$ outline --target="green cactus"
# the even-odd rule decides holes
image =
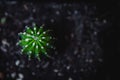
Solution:
[[[38,58],[36,59],[40,60],[40,55],[43,54],[48,55],[47,52],[47,51],[49,48],[53,48],[53,46],[51,44],[52,39],[54,39],[50,36],[49,32],[51,31],[49,30],[44,31],[43,26],[39,26],[41,27],[39,29],[35,24],[33,27],[33,29],[32,29],[28,27],[26,27],[26,29],[23,33],[21,32],[19,33],[21,40],[19,40],[18,45],[20,45],[22,47],[21,51],[23,52],[21,53],[26,53],[29,57],[30,59],[32,56]]]

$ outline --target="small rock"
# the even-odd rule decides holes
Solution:
[[[69,70],[70,68],[70,66],[67,66],[66,69]]]
[[[3,52],[7,52],[7,49],[3,46],[0,47],[0,48]]]
[[[80,71],[83,72],[84,70],[85,69],[81,68]]]
[[[74,51],[74,55],[76,55],[78,53],[78,49],[75,49]]]
[[[98,32],[94,31],[94,35],[97,35],[97,33]]]
[[[4,45],[10,46],[10,45],[5,38],[4,40],[3,38],[2,43]]]
[[[71,35],[71,38],[74,38],[74,33],[71,33],[70,37]]]
[[[38,64],[37,63],[36,68],[39,68],[41,66]]]
[[[70,76],[68,79],[69,80],[73,80]]]
[[[94,61],[91,59],[89,59],[89,63],[92,63]]]
[[[76,10],[75,9],[74,14],[78,14],[78,11]]]
[[[56,15],[59,15],[61,13],[58,11],[56,11]]]
[[[103,62],[103,59],[99,58],[98,60],[99,62]]]
[[[106,21],[104,18],[103,23],[107,23],[107,19]]]
[[[63,76],[63,74],[59,72],[58,75],[59,76]]]
[[[24,64],[21,64],[20,67],[23,68],[24,68]]]
[[[41,67],[46,68],[47,68],[49,64],[49,62],[48,62]]]
[[[24,77],[22,73],[19,73],[18,75],[20,79],[23,79]]]
[[[32,75],[35,75],[35,72],[32,72]]]
[[[56,69],[52,70],[56,73],[58,72],[58,69]]]
[[[54,19],[49,20],[52,22],[50,23],[54,23]]]
[[[17,78],[16,80],[23,80],[21,78]]]
[[[16,74],[14,71],[12,74],[11,72],[11,77],[14,78],[15,78]]]
[[[21,63],[20,62],[18,59],[15,63],[16,67],[17,66]]]

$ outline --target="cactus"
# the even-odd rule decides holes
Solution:
[[[21,31],[19,34],[20,38],[21,38],[18,43],[18,45],[19,45],[23,48],[21,49],[22,53],[23,53],[27,54],[30,59],[32,56],[38,58],[36,59],[40,60],[40,55],[43,54],[48,55],[47,52],[49,48],[53,48],[53,46],[51,44],[52,39],[53,39],[49,33],[51,31],[49,30],[44,31],[43,26],[40,26],[39,28],[35,25],[34,25],[32,30],[30,27],[26,27],[26,30],[22,33]]]

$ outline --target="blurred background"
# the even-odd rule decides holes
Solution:
[[[120,26],[119,22],[119,18],[120,2],[110,1],[96,1],[92,2],[88,1],[73,1],[71,0],[67,1],[63,0],[59,1],[34,1],[28,2],[16,0],[17,1],[12,1],[2,0],[0,3],[0,80],[119,80],[119,63],[120,58],[119,56],[120,48],[119,43],[120,45],[119,36],[120,31],[119,26]],[[21,55],[21,47],[16,45],[19,39],[18,33],[24,31],[26,25],[32,27],[32,23],[36,23],[39,27],[40,25],[45,24],[44,28],[52,30],[52,34],[56,39],[54,45],[56,48],[55,50],[51,50],[47,53],[51,56],[50,58],[43,55],[41,57],[41,62],[34,58],[35,59],[28,60],[28,56],[24,55]]]

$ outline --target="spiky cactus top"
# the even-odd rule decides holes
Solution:
[[[47,55],[47,51],[50,47],[51,49],[51,45],[50,45],[52,38],[49,34],[49,32],[50,30],[45,31],[43,30],[43,26],[39,26],[41,27],[39,29],[35,24],[33,27],[33,29],[32,29],[28,27],[27,26],[25,32],[21,33],[23,32],[19,33],[19,34],[21,38],[21,41],[20,39],[18,43],[21,47],[22,45],[22,51],[21,49],[22,53],[26,53],[29,57],[30,58],[32,57],[30,56],[36,57],[39,61],[40,59],[40,55],[43,54]]]

